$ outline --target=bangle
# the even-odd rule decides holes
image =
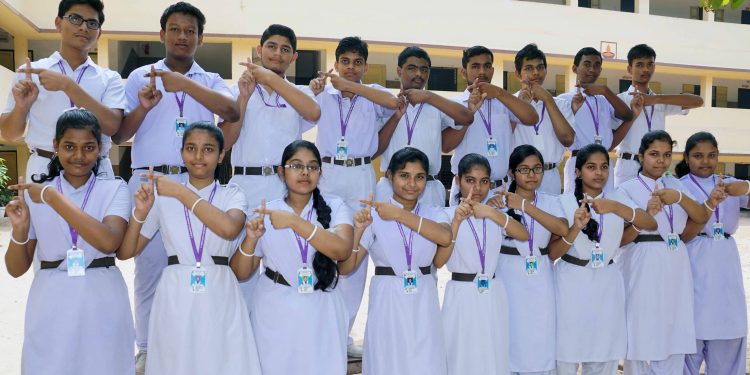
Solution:
[[[358,253],[360,250],[359,246],[355,247],[357,248],[352,249],[353,254],[354,253]]]
[[[632,211],[632,218],[628,222],[632,224],[636,218],[636,209],[633,207],[631,207]]]
[[[306,240],[306,242],[310,242],[312,240],[316,233],[318,229],[318,226],[316,225],[314,225],[314,228],[309,236]]]
[[[198,198],[192,205],[190,210],[193,215],[195,215],[195,214],[194,210],[197,205],[199,202],[205,200],[202,198]]]
[[[560,238],[564,241],[563,242],[570,246],[574,245],[573,244],[573,243],[568,241],[565,236],[563,236]]]
[[[503,229],[506,230],[509,224],[510,217],[509,216],[506,212],[502,212],[505,214],[505,218],[506,220],[504,226],[503,224]]]
[[[704,206],[709,210],[712,212],[715,212],[716,210],[716,208],[711,208],[708,203],[708,200],[707,200],[705,201],[704,202]]]
[[[242,244],[240,243],[239,247],[238,245],[238,250],[241,254],[242,255],[246,257],[251,257],[255,256],[255,252],[254,250],[250,253],[245,253],[242,248]]]
[[[636,226],[633,224],[631,224],[631,225],[636,232],[641,233],[641,229],[640,229]]]
[[[147,221],[145,219],[143,220],[138,219],[136,215],[135,214],[135,208],[134,206],[131,212],[132,216],[132,218],[138,223],[143,224]]]
[[[46,190],[47,189],[51,187],[51,185],[45,185],[42,189],[40,193],[40,199],[43,204],[48,205],[44,198],[44,194]]]
[[[14,239],[12,232],[11,231],[10,238],[11,242],[16,244],[19,245],[23,245],[27,244],[30,240],[30,238],[27,233],[27,238],[25,241],[21,242]],[[48,184],[47,186],[49,186]]]
[[[682,191],[678,190],[677,190],[679,194],[679,198],[677,202],[676,203],[676,204],[680,204],[680,202],[681,202],[683,198],[683,194]]]
[[[750,180],[745,180],[746,184],[747,182],[748,187],[747,192],[746,190],[745,195],[750,195]]]
[[[525,205],[526,199],[522,199],[521,205],[521,209],[522,213],[525,213]]]
[[[456,239],[452,239],[451,242],[451,243],[455,245],[456,243]]]
[[[419,219],[419,224],[417,230],[417,234],[420,234],[423,221],[423,217],[420,216]]]

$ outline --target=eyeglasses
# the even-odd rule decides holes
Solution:
[[[288,168],[300,173],[304,170],[306,170],[310,173],[317,173],[321,171],[321,167],[316,165],[291,164],[286,164],[288,165],[284,165],[284,168]]]
[[[67,19],[72,25],[79,26],[85,22],[88,29],[93,30],[97,30],[101,28],[101,24],[98,20],[94,19],[85,19],[80,15],[73,13],[69,15],[61,18]]]
[[[515,170],[516,172],[524,175],[528,175],[532,171],[537,175],[542,173],[543,171],[543,166],[538,165],[532,168],[526,167],[522,167],[518,168]]]

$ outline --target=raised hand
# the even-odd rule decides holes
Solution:
[[[279,229],[290,228],[296,220],[302,220],[299,216],[292,212],[280,210],[270,210],[263,206],[253,211],[261,215],[268,215],[270,219],[272,225],[275,229]]]
[[[489,199],[488,198],[487,204],[492,207],[494,207],[498,209],[501,209],[506,207],[505,201],[505,197],[507,192],[507,188],[506,185],[508,184],[503,183],[502,188],[500,192]]]
[[[591,208],[598,214],[605,214],[615,212],[618,204],[614,201],[609,199],[601,198],[596,199],[589,197],[583,200],[589,204]]]
[[[680,192],[674,189],[668,188],[661,188],[663,189],[658,189],[653,192],[652,195],[658,198],[663,204],[668,205],[676,203],[680,200],[681,196]]]
[[[367,201],[368,203],[354,215],[354,225],[355,229],[363,231],[367,227],[372,224],[373,220],[371,212],[372,212],[372,203],[374,194],[371,192]]]
[[[486,94],[486,98],[497,98],[501,95],[504,90],[499,87],[487,82],[477,82],[476,86],[482,94]]]
[[[644,101],[645,95],[641,92],[637,90],[630,93],[633,97],[630,103],[630,107],[633,114],[634,119],[638,117],[642,112],[644,105]]]
[[[577,91],[575,95],[573,97],[571,103],[571,108],[574,114],[583,106],[585,98],[582,93],[581,90],[580,81],[577,81]]]
[[[11,223],[14,228],[23,228],[28,229],[30,224],[30,216],[28,207],[25,201],[24,189],[18,189],[18,195],[6,205],[6,213],[9,218]],[[19,176],[19,184],[24,184],[24,176]]]
[[[183,185],[164,175],[157,175],[151,174],[151,178],[155,184],[156,190],[159,195],[171,197],[176,197],[187,188]]]
[[[36,183],[25,183],[24,178],[19,176],[19,183],[15,185],[8,186],[8,190],[14,190],[19,191],[19,195],[23,191],[28,192],[30,199],[35,203],[42,203],[41,193],[45,185],[40,184]]]
[[[534,96],[529,85],[529,81],[523,80],[521,82],[521,88],[519,92],[518,98],[523,101],[529,103],[534,97]]]
[[[239,65],[245,66],[247,71],[251,72],[256,82],[262,84],[268,84],[270,79],[277,76],[274,72],[259,65],[255,64],[248,58],[246,62],[240,62]]]
[[[190,82],[190,79],[184,75],[176,72],[166,71],[152,71],[143,75],[146,77],[156,77],[161,78],[164,89],[168,92],[177,92],[184,91],[187,86]]]
[[[463,221],[469,217],[473,215],[473,211],[471,205],[468,200],[462,200],[456,208],[454,213],[453,222],[457,224],[461,223]]]
[[[533,99],[544,101],[552,98],[552,95],[541,85],[537,83],[533,82],[527,82],[527,88],[532,96]]]
[[[162,92],[157,89],[155,81],[155,70],[153,64],[150,69],[151,74],[152,74],[149,78],[149,82],[146,86],[142,87],[138,94],[139,103],[144,109],[148,111],[154,107],[159,103],[163,96]]]
[[[429,91],[420,89],[408,89],[402,91],[403,95],[409,103],[414,104],[426,103],[430,98],[434,94]]]
[[[397,106],[395,113],[398,117],[403,117],[407,110],[408,103],[407,99],[402,91],[397,94],[398,105]]]
[[[336,89],[341,91],[345,91],[346,85],[350,83],[349,81],[342,77],[337,74],[333,73],[331,68],[328,72],[319,72],[319,75],[326,79],[330,79],[332,86]]]
[[[573,220],[576,227],[580,229],[583,229],[591,219],[591,213],[587,210],[586,205],[587,204],[586,199],[582,199],[580,207],[575,210]]]
[[[512,192],[508,192],[504,190],[500,193],[505,196],[505,203],[506,207],[516,210],[520,210],[524,198],[517,194]],[[532,204],[528,200],[525,204]]]
[[[139,220],[145,220],[145,219],[153,206],[155,200],[154,189],[154,180],[153,167],[149,167],[149,173],[145,174],[147,181],[146,183],[142,183],[140,187],[134,195],[134,199],[135,209],[134,213]]]
[[[390,203],[384,202],[379,202],[371,199],[369,200],[360,200],[360,202],[373,208],[383,220],[388,220],[388,221],[400,219],[405,210],[397,206]]]
[[[309,86],[310,89],[316,96],[322,92],[325,88],[327,81],[327,76],[322,72],[318,72],[318,77],[310,81]],[[334,69],[330,69],[327,73],[331,75]]]
[[[709,196],[708,200],[711,207],[715,209],[717,205],[724,201],[728,196],[726,189],[726,185],[723,180],[723,179],[720,175],[717,181],[715,186],[712,190]]]
[[[25,68],[19,69],[18,73],[25,73],[27,80],[30,80],[31,74],[37,74],[41,85],[48,91],[67,91],[71,86],[76,84],[75,81],[66,75],[49,69],[37,68],[32,68],[28,60]]]
[[[17,106],[18,106],[27,110],[31,107],[38,97],[39,91],[37,85],[33,82],[31,72],[31,62],[27,57],[26,62],[26,68],[25,79],[19,81],[13,86],[12,91],[13,98]]]
[[[600,95],[604,95],[607,91],[607,86],[605,85],[593,84],[581,84],[579,80],[579,87],[581,87],[582,88],[584,93],[589,96]]]
[[[239,96],[246,98],[250,98],[252,95],[256,87],[256,80],[253,74],[253,72],[248,69],[246,69],[239,78],[238,82]],[[248,57],[248,64],[251,60]]]
[[[469,87],[471,92],[468,101],[467,107],[472,113],[476,113],[483,105],[487,97],[487,94],[482,92],[478,89],[479,81],[477,78],[474,83]]]
[[[250,220],[246,222],[246,238],[257,241],[266,231],[265,226],[265,222],[266,200],[262,198],[261,205],[261,213],[257,216]]]

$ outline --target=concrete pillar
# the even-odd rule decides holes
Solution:
[[[235,83],[245,69],[243,66],[239,65],[240,62],[244,62],[248,57],[252,57],[252,51],[257,45],[257,41],[254,39],[244,39],[236,38],[232,40],[232,49],[231,47],[232,58],[231,62],[232,66],[232,76],[231,80]]]
[[[97,43],[97,65],[107,68],[115,70],[116,67],[110,67],[109,58],[109,39],[105,37],[100,37]]]
[[[713,82],[713,76],[705,76],[701,78],[701,96],[704,101],[704,106],[710,108],[712,105],[713,94],[712,90]]]
[[[496,58],[493,63],[494,67],[494,73],[491,82],[494,85],[502,88],[504,84],[503,69],[504,71],[504,60]]]
[[[715,18],[715,12],[711,12],[704,10],[702,10],[703,14],[703,21],[710,22],[714,22]]]
[[[17,67],[25,63],[25,60],[28,55],[28,39],[23,36],[18,36],[14,35],[14,62],[16,67]]]
[[[635,13],[639,14],[643,14],[647,15],[650,14],[650,0],[636,0],[635,5]]]
[[[565,88],[566,92],[571,90],[577,83],[577,77],[575,73],[574,74],[569,66],[565,71]]]

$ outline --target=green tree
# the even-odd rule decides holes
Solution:
[[[731,5],[731,9],[737,9],[747,0],[700,0],[700,6],[704,8],[707,11],[714,11],[718,9],[724,8]]]

